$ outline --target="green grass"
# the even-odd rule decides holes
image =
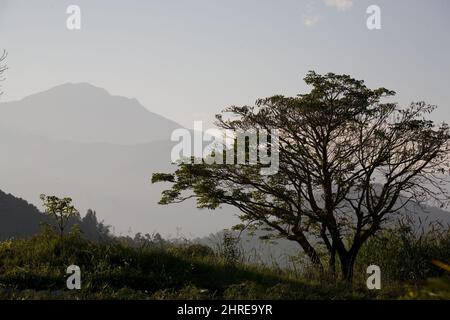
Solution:
[[[108,243],[93,243],[74,235],[65,236],[62,240],[50,232],[45,232],[32,238],[0,242],[0,299],[386,299],[409,298],[429,298],[425,285],[423,291],[405,284],[386,285],[381,291],[368,291],[363,281],[357,281],[352,288],[336,281],[318,278],[306,278],[292,272],[255,265],[236,263],[231,264],[208,248],[200,245],[171,245],[163,249],[144,247],[135,247],[116,241]],[[66,288],[66,267],[73,264],[81,267],[82,290],[71,291]]]
[[[136,248],[118,242],[98,244],[87,241],[75,236],[67,236],[62,240],[48,232],[25,240],[7,241],[0,244],[0,298],[7,299],[279,299],[360,298],[360,295],[331,286],[324,286],[320,282],[306,281],[297,278],[288,272],[281,272],[255,265],[231,264],[227,263],[207,248],[197,245],[179,245],[164,249]],[[82,291],[69,291],[66,287],[66,267],[73,264],[78,265],[82,272]]]

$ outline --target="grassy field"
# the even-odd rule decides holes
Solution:
[[[282,270],[255,265],[242,264],[237,261],[232,262],[207,247],[195,244],[174,244],[160,248],[142,245],[137,247],[118,241],[103,243],[95,243],[85,240],[74,234],[60,237],[48,231],[29,239],[10,240],[0,243],[0,299],[407,299],[450,298],[450,286],[445,274],[435,273],[433,280],[427,280],[428,274],[420,275],[421,279],[406,278],[399,282],[392,280],[399,275],[391,274],[384,280],[382,290],[369,291],[365,285],[365,276],[357,267],[355,283],[351,287],[329,277],[300,274],[287,270]],[[66,267],[74,264],[81,268],[81,290],[68,290],[66,286]],[[368,258],[363,255],[361,264]],[[370,246],[376,246],[381,244],[374,242]]]

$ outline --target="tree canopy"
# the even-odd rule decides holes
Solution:
[[[54,219],[60,235],[62,237],[67,226],[70,220],[75,217],[80,218],[79,213],[76,209],[72,204],[72,199],[68,197],[63,198],[59,198],[55,196],[47,196],[43,193],[40,197],[43,202],[46,214]]]
[[[437,125],[426,117],[436,108],[423,102],[413,103],[405,109],[390,101],[395,92],[384,88],[370,89],[364,83],[349,76],[329,73],[324,76],[310,71],[304,79],[312,88],[310,92],[293,97],[279,95],[257,100],[255,106],[232,106],[216,117],[218,128],[236,130],[263,130],[278,129],[279,169],[275,175],[260,175],[260,165],[230,164],[198,164],[180,163],[175,173],[155,173],[151,182],[170,182],[172,187],[162,193],[161,204],[181,202],[189,198],[197,198],[197,207],[213,209],[225,204],[238,208],[241,213],[242,227],[264,228],[281,237],[297,242],[317,268],[324,269],[325,260],[318,252],[319,244],[327,249],[329,267],[334,273],[338,256],[342,278],[351,282],[354,263],[361,246],[410,201],[420,203],[431,200],[441,202],[447,198],[443,186],[448,167],[448,149],[449,129],[446,123]]]

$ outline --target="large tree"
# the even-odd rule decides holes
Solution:
[[[214,209],[223,204],[234,206],[241,211],[242,226],[264,227],[278,235],[298,243],[310,259],[319,269],[324,270],[325,259],[318,251],[319,244],[328,250],[327,260],[331,271],[335,272],[337,255],[342,278],[348,281],[352,280],[355,260],[362,245],[386,225],[388,220],[401,210],[410,201],[421,203],[428,200],[443,201],[445,197],[443,185],[448,163],[448,148],[449,130],[446,124],[436,125],[425,117],[435,108],[422,102],[402,108],[388,99],[396,93],[384,88],[370,89],[361,81],[356,80],[347,75],[327,74],[323,76],[310,71],[304,80],[313,89],[308,93],[289,98],[279,95],[257,101],[255,106],[232,106],[217,116],[217,126],[222,129],[243,130],[279,129],[279,172],[273,175],[260,175],[261,165],[201,164],[180,163],[175,173],[155,173],[152,178],[152,182],[170,182],[172,187],[162,193],[161,204],[180,202],[190,198],[196,198],[198,207]]]

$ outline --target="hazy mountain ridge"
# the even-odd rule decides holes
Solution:
[[[19,237],[37,233],[39,230],[39,226],[40,222],[47,221],[46,217],[34,206],[22,199],[15,197],[0,190],[0,239],[4,239],[12,237]]]
[[[44,224],[51,225],[54,221],[49,217],[37,209],[34,205],[30,204],[25,200],[6,193],[0,190],[0,240],[4,240],[14,238],[23,238],[32,236],[42,231]],[[79,217],[72,218],[69,222],[65,232],[69,232],[74,223],[78,224],[82,233],[83,237],[92,240],[105,240],[108,236],[108,230],[102,223],[98,221],[96,215],[93,211],[89,211],[83,218]]]
[[[170,160],[171,147],[176,143],[170,141],[171,129],[180,127],[176,123],[150,112],[135,100],[108,94],[106,90],[87,84],[65,84],[43,92],[29,96],[19,101],[0,104],[0,149],[2,153],[0,160],[0,188],[23,198],[35,205],[40,205],[39,194],[44,193],[72,197],[77,208],[84,212],[90,208],[95,209],[100,217],[116,228],[116,232],[126,232],[130,228],[135,232],[159,232],[165,235],[173,235],[179,226],[184,236],[203,236],[232,226],[239,221],[233,214],[237,210],[227,207],[213,212],[196,209],[194,200],[180,205],[161,206],[157,204],[165,185],[151,185],[150,178],[153,172],[169,172],[175,169]],[[428,220],[444,217],[444,222],[450,222],[449,214],[433,207]],[[136,126],[136,130],[115,130],[121,126],[128,128]],[[157,139],[145,142],[148,136]]]
[[[31,95],[19,101],[0,103],[0,127],[20,133],[26,133],[47,138],[83,143],[97,143],[102,142],[114,144],[137,144],[170,139],[171,132],[181,126],[174,122],[149,111],[136,100],[110,94],[105,90],[86,83],[71,84],[67,83],[36,94]]]
[[[0,104],[0,149],[2,153],[0,160],[0,188],[40,206],[39,194],[44,193],[72,197],[77,208],[82,212],[90,208],[95,209],[100,217],[112,225],[117,233],[131,232],[160,232],[166,235],[176,233],[179,227],[184,235],[205,235],[230,226],[236,219],[229,213],[225,214],[201,212],[192,204],[165,206],[157,205],[164,185],[152,185],[150,181],[152,173],[174,170],[170,158],[172,146],[176,143],[169,141],[173,129],[182,127],[173,122],[149,112],[134,99],[112,96],[102,89],[86,84],[66,84],[25,98],[19,101]],[[124,131],[114,129],[125,118],[129,119],[126,126],[136,126],[139,130]],[[83,116],[96,114],[86,126]],[[102,126],[97,126],[98,119],[102,119]],[[147,136],[155,139],[146,142]],[[125,138],[117,137],[124,134]],[[69,118],[72,122],[64,121]]]

